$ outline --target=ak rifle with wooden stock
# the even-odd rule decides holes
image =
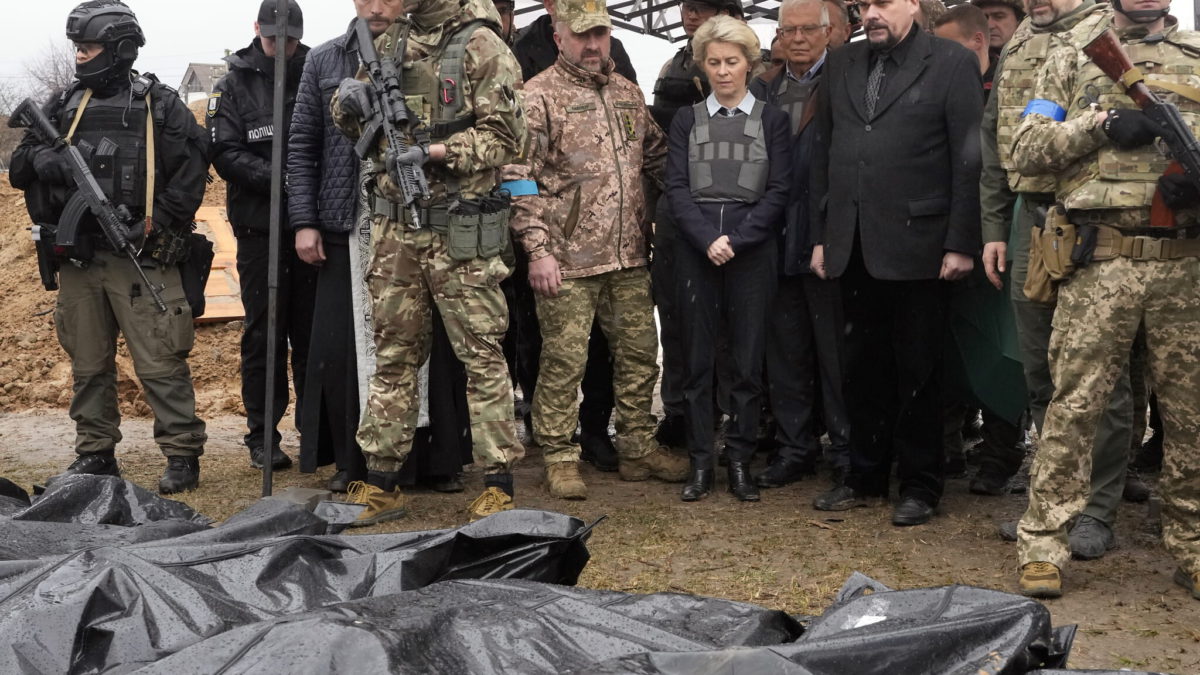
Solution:
[[[1200,188],[1200,145],[1176,106],[1160,98],[1148,86],[1144,75],[1131,61],[1123,49],[1116,35],[1110,28],[1094,39],[1083,48],[1084,53],[1110,78],[1123,87],[1127,96],[1152,120],[1160,126],[1162,138],[1166,145],[1172,158],[1178,163],[1187,177]],[[1164,82],[1155,84],[1169,90],[1173,89],[1173,83]]]

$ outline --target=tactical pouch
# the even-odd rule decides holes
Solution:
[[[477,257],[491,258],[501,254],[505,247],[508,235],[509,199],[507,193],[495,192],[480,200],[459,199],[449,208],[446,233],[448,253],[453,260],[464,261]]]
[[[1023,288],[1024,295],[1032,302],[1043,304],[1054,304],[1057,299],[1057,288],[1046,267],[1040,244],[1040,240],[1043,230],[1042,226],[1036,225],[1031,228],[1031,244],[1029,250],[1028,268]]]
[[[189,238],[192,233],[188,230],[177,228],[156,228],[151,231],[144,248],[145,254],[160,263],[167,266],[180,264],[186,261],[189,253]]]
[[[193,320],[202,316],[206,310],[205,288],[210,275],[214,252],[213,243],[200,233],[189,232],[186,239],[188,251],[185,260],[179,264],[182,287],[192,315]]]
[[[1044,226],[1039,230],[1035,228],[1031,242],[1031,248],[1039,248],[1047,274],[1053,281],[1061,281],[1072,275],[1077,267],[1072,258],[1072,254],[1075,248],[1077,235],[1076,226],[1069,222],[1062,206],[1057,204],[1048,210]]]

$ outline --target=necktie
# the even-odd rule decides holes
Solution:
[[[875,60],[874,66],[869,75],[864,100],[868,119],[874,118],[875,108],[880,95],[882,82],[884,75],[884,65],[886,57],[882,55],[878,55]]]

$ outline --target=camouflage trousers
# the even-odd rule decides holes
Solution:
[[[1093,438],[1107,401],[1128,360],[1140,324],[1144,323],[1151,386],[1158,394],[1164,429],[1164,460],[1159,486],[1163,502],[1163,541],[1168,550],[1188,573],[1200,572],[1200,260],[1141,261],[1119,258],[1086,266],[1061,286],[1050,345],[1051,366],[1056,389],[1047,411],[1045,426],[1032,468],[1028,507],[1019,524],[1019,562],[1047,561],[1061,568],[1070,557],[1067,533],[1068,522],[1082,511],[1090,493]]]
[[[513,424],[513,390],[500,342],[507,328],[508,311],[499,283],[509,272],[501,257],[456,261],[449,257],[444,236],[427,229],[414,231],[383,217],[377,217],[372,227],[376,235],[368,280],[373,306],[376,367],[369,385],[367,404],[356,435],[372,471],[397,472],[410,452],[419,414],[418,370],[430,354],[433,306],[439,310],[456,356],[465,366],[467,377],[467,396],[475,461],[488,473],[505,473],[524,455]]]
[[[556,297],[537,297],[537,311],[543,341],[538,380],[532,407],[532,422],[536,440],[542,446],[546,465],[579,460],[580,448],[570,440],[579,415],[578,391],[586,366],[589,336],[594,318],[598,320],[612,350],[614,391],[617,435],[615,444],[620,457],[626,459],[641,458],[659,447],[654,439],[655,421],[651,411],[654,387],[659,375],[657,360],[658,345],[648,267],[637,267],[581,278],[565,279]]]

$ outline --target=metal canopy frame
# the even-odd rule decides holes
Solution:
[[[617,0],[608,4],[607,9],[614,26],[629,31],[662,39],[672,43],[687,39],[682,27],[678,0]],[[778,18],[779,0],[743,0],[745,16],[748,21],[760,19],[774,23]],[[544,12],[540,2],[532,2],[525,6],[516,8],[514,13],[518,16]]]

